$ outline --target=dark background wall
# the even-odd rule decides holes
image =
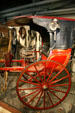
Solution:
[[[75,4],[74,0],[1,0],[0,7],[0,21],[5,21],[9,19],[10,19],[15,16],[26,15],[41,15],[56,16],[61,16],[66,17],[75,18]]]

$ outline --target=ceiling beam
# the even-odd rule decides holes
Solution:
[[[7,21],[12,18],[16,16],[29,15],[41,15],[46,16],[44,15],[53,16],[58,16],[71,15],[75,15],[75,8],[70,8],[69,8],[70,1],[67,1],[63,2],[65,1],[55,0],[45,0],[47,1],[42,1],[33,3],[28,5],[24,5],[19,7],[13,8],[6,10],[0,12],[0,21],[5,22],[3,21]],[[71,7],[71,4],[70,6]]]

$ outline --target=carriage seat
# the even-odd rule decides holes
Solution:
[[[63,50],[59,49],[55,49],[51,51],[48,58],[46,59],[48,60],[52,60],[61,64],[66,67],[68,63],[70,58],[71,58],[71,49],[70,48],[68,49]],[[59,69],[60,71],[60,68]]]

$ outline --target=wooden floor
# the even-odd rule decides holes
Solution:
[[[0,102],[0,113],[21,113],[21,112],[17,110],[13,107],[12,107],[9,105],[1,101]]]

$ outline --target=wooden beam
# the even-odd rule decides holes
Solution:
[[[21,113],[21,112],[12,107],[5,103],[1,101],[0,102],[0,112],[2,113]],[[3,112],[3,111],[4,111],[5,112]]]

